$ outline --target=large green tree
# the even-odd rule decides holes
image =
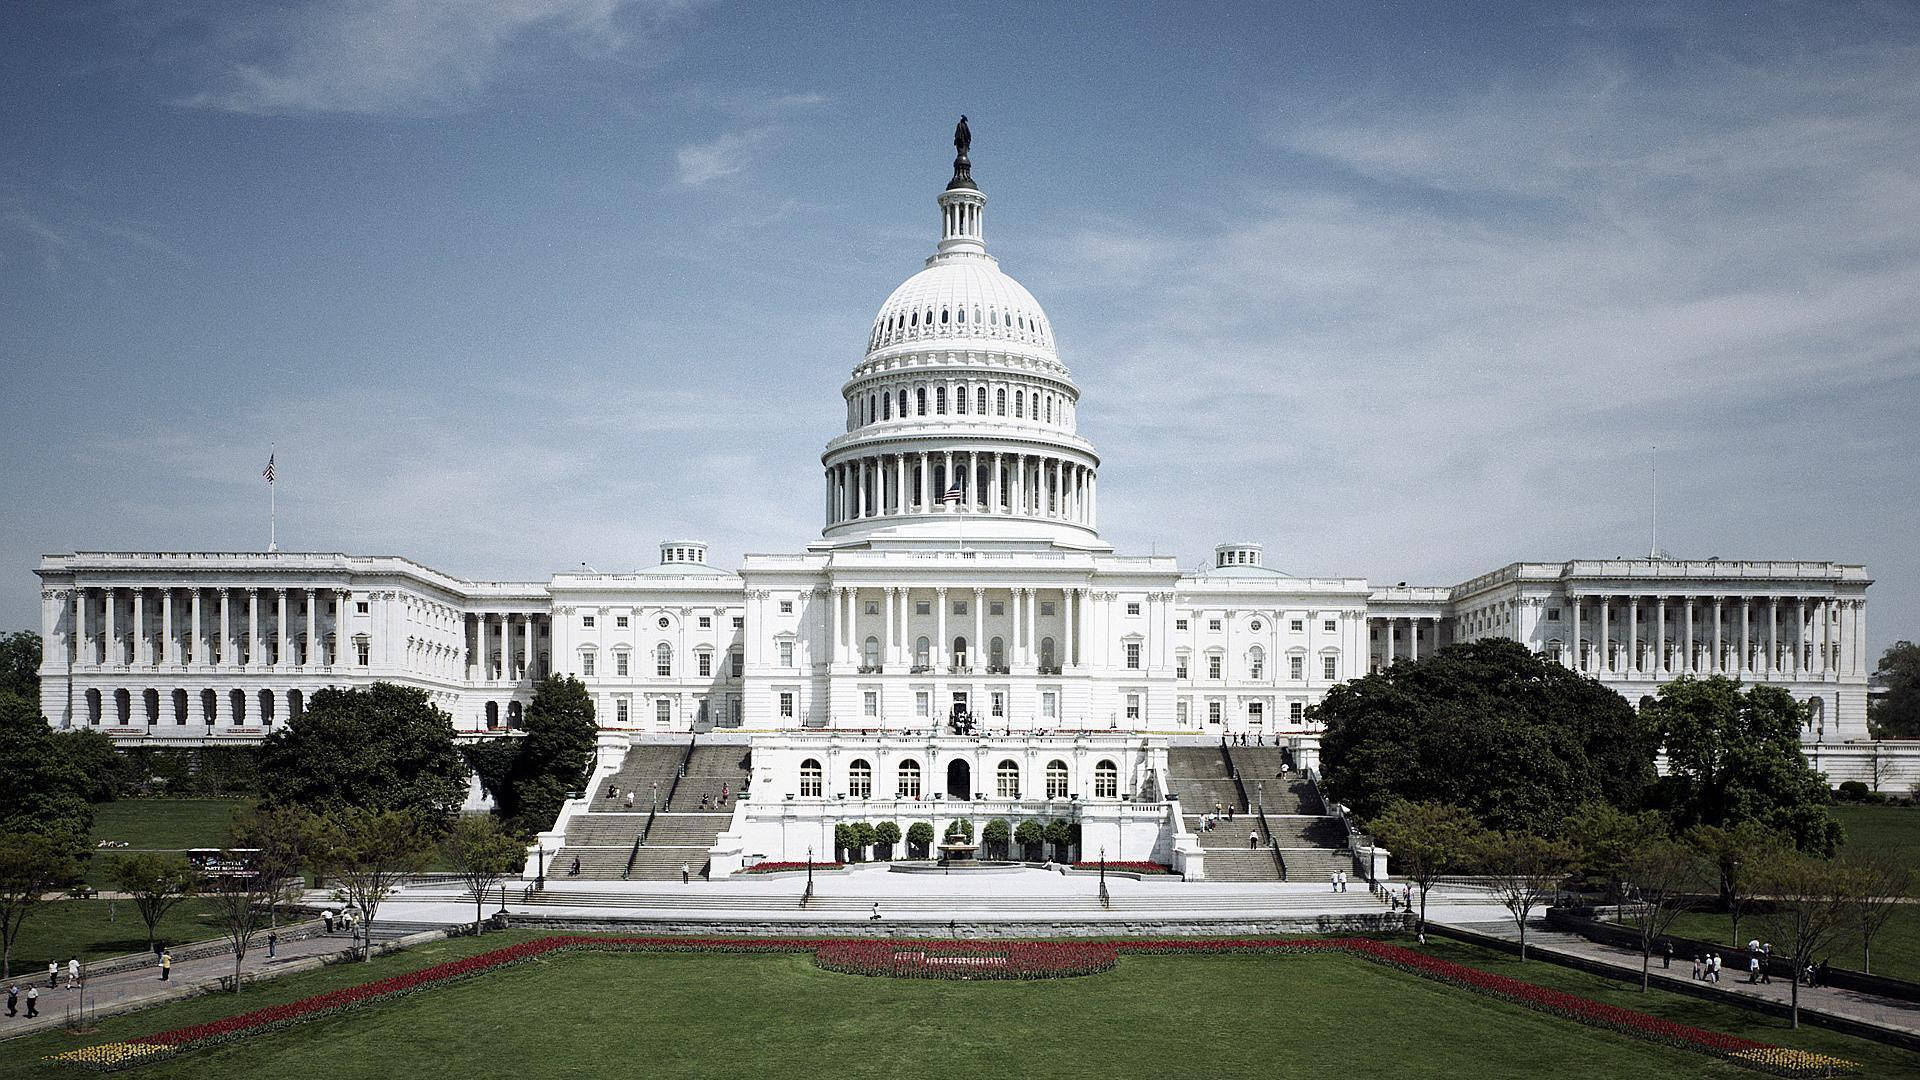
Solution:
[[[0,636],[0,693],[11,693],[34,703],[39,701],[40,683],[38,671],[42,656],[42,641],[39,635],[31,631],[18,631]]]
[[[1659,800],[1680,828],[1702,825],[1726,828],[1748,820],[1788,836],[1799,851],[1830,857],[1842,838],[1842,828],[1826,808],[1831,796],[1824,778],[1807,764],[1800,742],[1807,708],[1779,686],[1756,686],[1745,689],[1736,681],[1715,675],[1704,680],[1685,676],[1661,687],[1654,701],[1642,711],[1667,751],[1667,773],[1658,784]]]
[[[93,787],[89,777],[67,750],[66,737],[51,730],[40,714],[36,704],[11,693],[0,692],[0,835],[28,834],[45,837],[74,852],[84,847],[92,827],[92,809],[86,797]]]
[[[1920,738],[1920,645],[1902,639],[1886,649],[1880,660],[1877,674],[1886,686],[1886,693],[1871,703],[1868,720],[1875,738]]]
[[[431,820],[443,820],[457,810],[466,795],[469,770],[455,743],[451,718],[432,703],[426,691],[379,682],[361,689],[326,688],[315,692],[305,713],[265,739],[260,761],[263,800],[324,814],[353,810],[413,812]]]
[[[1417,662],[1402,662],[1333,688],[1313,713],[1325,726],[1320,752],[1327,792],[1369,820],[1395,799],[1458,804],[1491,827],[1554,835],[1578,805],[1597,800],[1636,807],[1654,779],[1653,742],[1648,729],[1619,694],[1509,640],[1488,640],[1447,647]]]
[[[495,739],[467,748],[467,756],[509,827],[523,834],[550,828],[569,793],[582,789],[591,771],[598,730],[592,699],[583,683],[570,676],[551,676],[540,681],[525,716],[523,736]]]

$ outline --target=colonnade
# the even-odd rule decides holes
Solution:
[[[970,450],[883,453],[842,462],[826,469],[828,524],[879,517],[934,513],[969,513],[1063,521],[1096,528],[1097,475],[1092,467],[1067,459],[1042,455]],[[957,486],[959,495],[951,501],[947,497]]]
[[[71,589],[71,621],[65,644],[68,662],[119,668],[157,667],[163,665],[241,665],[275,667],[329,667],[343,663],[340,653],[352,593],[329,588],[243,587],[133,587],[106,586]],[[320,636],[320,606],[330,601],[335,607],[324,638]]]
[[[548,617],[534,613],[496,612],[465,614],[466,681],[520,681],[550,669],[550,654],[545,663],[536,665],[536,637],[540,626],[551,626]]]
[[[1044,668],[1043,675],[1078,666],[1087,609],[1087,590],[1076,588],[1051,589],[938,586],[923,588],[900,586],[865,588],[842,586],[830,589],[829,635],[833,663],[905,672],[987,673],[994,660],[988,651],[987,609],[990,599],[1000,599],[1010,607],[995,617],[996,629],[1011,628],[1000,666],[1006,670]],[[880,650],[876,665],[864,654],[859,603],[877,593],[881,599]],[[922,599],[929,600],[933,625],[924,664],[918,654],[917,639],[910,631],[913,604]],[[1038,613],[1043,596],[1059,605],[1054,616],[1061,627],[1061,638],[1048,657]],[[949,610],[957,598],[969,599],[965,621],[949,625]],[[951,645],[958,639],[966,640],[966,653],[957,655]]]
[[[885,377],[848,394],[847,430],[886,421],[967,416],[998,422],[1010,419],[1070,431],[1074,430],[1072,395],[1049,384],[1006,379],[971,381],[902,375]]]
[[[1583,673],[1662,678],[1686,674],[1808,678],[1865,674],[1869,660],[1865,652],[1865,600],[1827,597],[1783,596],[1708,597],[1652,595],[1568,597],[1557,648],[1562,662]]]
[[[1399,628],[1402,623],[1408,624],[1406,641],[1405,660],[1419,661],[1422,640],[1431,639],[1437,649],[1440,620],[1439,616],[1414,616],[1390,617],[1369,616],[1369,629],[1380,628],[1382,632],[1381,666],[1390,665],[1401,658]],[[1368,647],[1371,656],[1372,644],[1369,640]],[[1431,631],[1425,629],[1430,625]]]

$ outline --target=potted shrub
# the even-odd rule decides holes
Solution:
[[[1053,860],[1060,862],[1072,863],[1072,849],[1077,842],[1079,830],[1077,824],[1063,819],[1056,819],[1047,823],[1044,829],[1044,839],[1053,848]]]

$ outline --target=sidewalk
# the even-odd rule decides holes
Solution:
[[[1920,1004],[1840,988],[1801,986],[1798,996],[1804,1022],[1808,1014],[1820,1015],[1920,1039]],[[1672,968],[1662,968],[1661,957],[1654,956],[1650,970],[1651,984],[1660,988],[1701,994],[1709,1001],[1720,995],[1758,999],[1785,1008],[1792,998],[1792,982],[1776,975],[1772,983],[1747,984],[1745,971],[1734,972],[1735,957],[1744,957],[1744,951],[1731,946],[1722,951],[1728,965],[1719,983],[1692,980],[1690,958],[1675,956]],[[1527,951],[1567,955],[1623,971],[1637,982],[1641,971],[1641,957],[1637,951],[1593,942],[1574,933],[1549,928],[1544,921],[1528,921]],[[1457,928],[1517,943],[1519,934],[1511,919],[1500,922],[1454,922]]]
[[[102,1016],[218,990],[222,977],[232,977],[235,968],[230,950],[211,957],[175,961],[169,981],[161,982],[157,964],[90,977],[81,990],[67,991],[63,967],[59,988],[47,989],[45,969],[21,973],[13,980],[22,990],[18,1016],[9,1018],[0,1009],[0,1039],[8,1039],[61,1026],[84,1005],[88,1013]],[[241,965],[242,978],[269,978],[318,966],[319,959],[344,955],[351,943],[344,934],[324,935],[279,943],[274,959],[268,959],[264,932],[258,936]],[[373,938],[376,944],[404,935],[415,927],[384,929],[376,922]],[[39,987],[38,1017],[27,1019],[25,992],[30,984]]]

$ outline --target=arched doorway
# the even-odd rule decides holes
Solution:
[[[956,759],[950,762],[947,771],[946,793],[948,798],[960,800],[971,800],[972,790],[970,767],[968,761]]]

